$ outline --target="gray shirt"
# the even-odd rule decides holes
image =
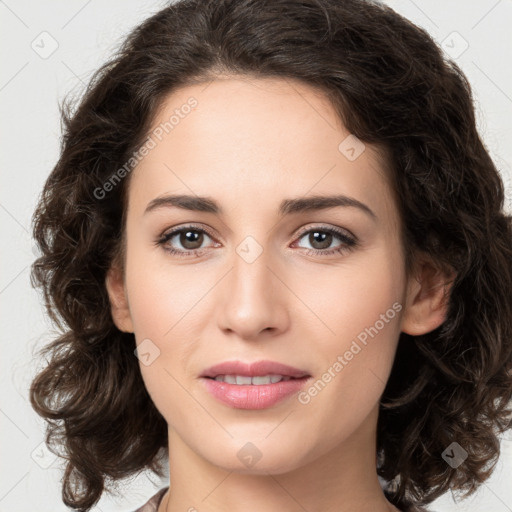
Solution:
[[[146,502],[146,503],[133,512],[157,512],[159,506],[165,494],[169,487],[165,487],[161,489]]]

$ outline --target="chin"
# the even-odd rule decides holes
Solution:
[[[293,471],[305,463],[308,452],[303,442],[299,445],[285,445],[282,441],[277,439],[272,443],[270,439],[249,441],[247,437],[245,442],[238,439],[231,439],[229,445],[224,445],[214,453],[203,453],[202,456],[214,465],[227,471],[231,471],[242,474],[264,475],[269,474],[281,474]],[[211,446],[216,446],[213,442]]]

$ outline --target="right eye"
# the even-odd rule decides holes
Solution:
[[[194,226],[185,226],[183,227],[175,228],[163,235],[157,242],[160,245],[167,251],[172,254],[180,256],[198,255],[197,250],[201,255],[204,249],[200,249],[205,237],[212,238],[205,229]],[[173,247],[171,243],[174,238],[174,243],[178,243],[183,247],[182,249]]]

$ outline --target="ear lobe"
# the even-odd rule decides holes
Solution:
[[[416,272],[410,279],[407,286],[406,306],[402,317],[401,330],[406,333],[415,336],[428,333],[440,326],[446,319],[449,300],[449,296],[455,273],[447,274],[443,272],[427,259],[421,259],[416,267]]]
[[[129,307],[122,271],[117,267],[111,267],[108,271],[105,279],[105,283],[110,301],[112,318],[117,328],[122,331],[132,333],[134,332]]]

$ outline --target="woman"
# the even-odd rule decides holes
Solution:
[[[100,499],[107,479],[117,480],[148,468],[162,476],[163,460],[169,455],[170,486],[159,491],[140,511],[207,510],[418,511],[450,489],[471,493],[489,476],[499,453],[498,433],[506,430],[512,391],[512,219],[503,212],[503,183],[477,132],[469,84],[458,67],[446,59],[428,35],[384,5],[358,0],[183,0],[160,11],[134,30],[112,61],[100,68],[75,113],[63,108],[65,132],[61,157],[48,179],[34,218],[34,235],[43,254],[33,265],[33,283],[44,290],[48,313],[64,331],[46,350],[50,362],[31,384],[31,404],[48,422],[48,444],[65,450],[68,461],[62,489],[65,505],[87,511]]]

